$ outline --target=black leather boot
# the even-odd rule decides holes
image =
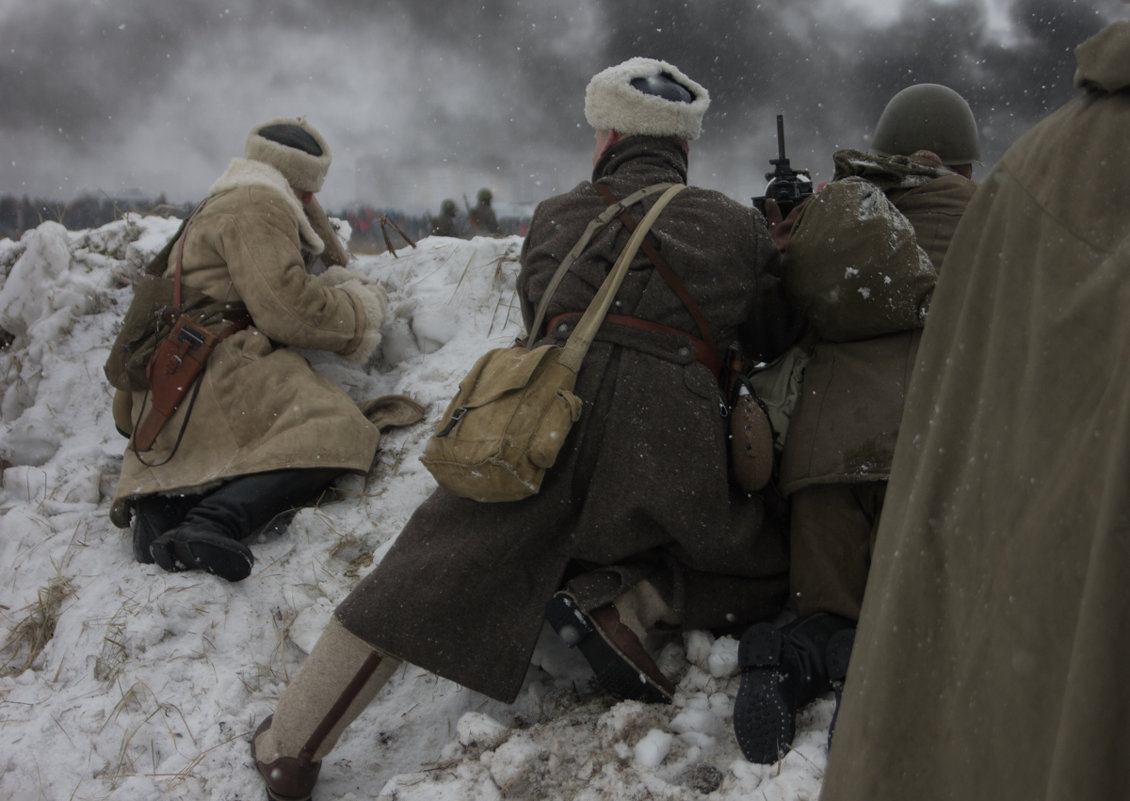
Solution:
[[[742,675],[733,715],[734,730],[743,754],[752,762],[770,764],[783,757],[790,747],[795,734],[795,718],[798,710],[831,689],[826,660],[828,642],[837,632],[854,628],[854,621],[829,613],[820,613],[791,622],[778,630],[768,623],[754,624],[742,637],[739,649],[739,665]]]
[[[200,569],[231,581],[239,581],[248,576],[254,560],[250,549],[241,542],[285,514],[314,501],[344,470],[319,468],[281,470],[237,477],[204,496],[188,513],[180,524],[152,541],[150,551],[154,561],[165,570],[176,571]]]
[[[191,495],[172,496],[158,495],[141,496],[133,502],[132,539],[133,554],[136,561],[147,564],[154,562],[149,548],[155,539],[182,523],[190,510],[199,502],[201,496]]]

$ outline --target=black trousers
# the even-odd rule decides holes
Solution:
[[[151,564],[150,543],[167,531],[185,523],[238,540],[245,539],[273,523],[284,529],[296,509],[313,504],[333,482],[347,471],[336,468],[296,468],[253,474],[237,477],[204,494],[175,496],[163,495],[143,496],[137,500],[134,510],[133,545],[135,560]]]

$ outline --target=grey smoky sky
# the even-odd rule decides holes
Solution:
[[[501,203],[531,203],[589,177],[592,137],[583,117],[583,90],[592,73],[633,55],[670,60],[709,89],[713,99],[701,138],[691,150],[691,181],[745,200],[762,189],[769,158],[775,156],[775,114],[785,114],[792,163],[826,180],[834,148],[867,146],[874,123],[889,97],[909,83],[946,83],[967,97],[982,128],[984,172],[1020,133],[1072,96],[1073,47],[1129,10],[1120,0],[799,0],[762,3],[733,0],[572,0],[568,3],[527,0],[318,0],[198,0],[187,4],[140,0],[0,0],[0,193],[64,201],[84,192],[165,194],[175,202],[199,199],[233,156],[240,155],[247,129],[270,117],[304,115],[324,133],[335,155],[322,200],[331,209],[357,201],[419,211],[490,185]]]

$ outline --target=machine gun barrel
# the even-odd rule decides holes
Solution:
[[[778,159],[769,161],[775,165],[783,163],[787,169],[789,166],[789,161],[786,155],[786,151],[783,115],[778,114],[776,118],[778,150]]]
[[[782,217],[786,217],[791,210],[799,205],[812,194],[812,181],[809,173],[806,169],[794,170],[791,166],[786,151],[783,115],[777,115],[776,121],[777,125],[778,158],[769,160],[774,167],[773,172],[765,174],[768,181],[764,195],[752,198],[754,206],[765,216],[766,211],[765,202],[767,198],[772,199],[780,210]]]

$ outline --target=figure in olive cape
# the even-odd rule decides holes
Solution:
[[[476,206],[469,211],[469,221],[472,231],[472,235],[491,236],[501,235],[502,230],[492,205],[493,194],[489,188],[483,188],[478,193]]]
[[[1076,49],[1079,95],[1016,142],[984,180],[954,236],[937,289],[914,371],[879,534],[858,636],[821,798],[825,801],[988,801],[1105,801],[1130,795],[1130,762],[1125,758],[1130,716],[1127,584],[1130,463],[1130,316],[1126,315],[1130,293],[1130,145],[1130,21],[1111,24]]]

